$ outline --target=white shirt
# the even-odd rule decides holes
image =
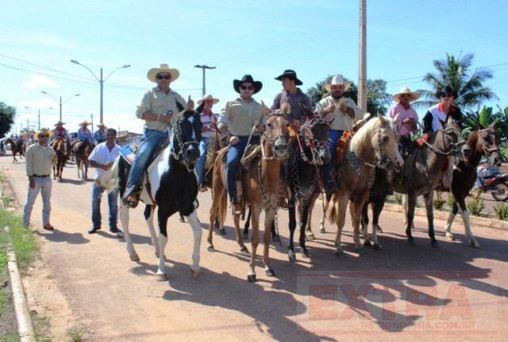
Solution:
[[[89,160],[92,161],[92,160],[99,164],[112,164],[119,155],[121,147],[116,144],[110,151],[105,142],[104,142],[97,145],[89,156]],[[99,179],[106,171],[100,168],[95,168],[94,180]]]

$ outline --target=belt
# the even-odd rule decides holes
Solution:
[[[43,178],[44,177],[48,177],[51,175],[35,175],[34,173],[33,177]]]

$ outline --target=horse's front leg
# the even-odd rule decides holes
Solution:
[[[234,225],[235,226],[236,240],[238,244],[240,247],[241,252],[248,253],[250,253],[249,252],[243,241],[242,234],[240,228],[240,219],[241,215],[239,214],[237,215],[233,215]]]
[[[310,256],[306,246],[306,239],[305,228],[307,224],[307,221],[309,217],[309,203],[303,203],[300,210],[300,230],[299,243],[301,248],[301,252],[304,258],[309,258]]]
[[[382,246],[378,241],[378,232],[382,232],[381,228],[379,226],[379,218],[381,213],[383,209],[386,198],[386,194],[381,195],[383,196],[377,197],[376,195],[376,198],[372,204],[372,211],[373,215],[372,220],[372,238],[374,246],[373,245],[374,249],[378,249],[382,248]]]
[[[251,214],[252,231],[251,242],[251,256],[249,264],[249,270],[247,278],[249,282],[255,282],[256,280],[255,265],[257,252],[257,248],[259,243],[259,223],[260,209],[258,204],[254,204],[250,206],[252,211]],[[268,238],[270,233],[270,227],[265,227],[265,237],[268,230]],[[236,216],[239,220],[239,215],[238,215]],[[269,238],[268,241],[269,244]]]
[[[171,214],[159,207],[158,212],[158,216],[159,234],[158,238],[159,246],[159,258],[157,274],[159,280],[164,281],[168,279],[166,272],[165,263],[166,261],[164,256],[165,254],[165,248],[168,240],[167,235],[167,222],[170,215]]]
[[[458,209],[463,219],[464,223],[465,230],[465,234],[468,240],[468,243],[471,247],[478,248],[480,247],[480,245],[477,241],[473,235],[471,227],[470,216],[469,212],[468,212],[464,197],[460,198],[458,195],[456,198],[455,196],[455,204],[458,205]]]
[[[351,218],[354,231],[354,235],[355,251],[361,254],[365,252],[364,248],[360,242],[360,224],[363,206],[366,201],[366,197],[368,196],[368,191],[364,191],[360,198],[354,201],[350,201],[349,205]]]
[[[265,226],[264,235],[263,258],[263,263],[265,268],[265,272],[266,276],[271,277],[275,277],[275,272],[270,266],[269,249],[270,245],[271,233],[272,226],[276,217],[276,210],[271,210],[265,211]]]
[[[456,199],[455,201],[452,208],[449,213],[446,224],[445,225],[445,236],[448,241],[455,241],[455,239],[454,235],[451,231],[451,228],[455,217],[458,212],[459,208],[458,207]]]
[[[192,229],[194,238],[193,249],[192,260],[193,262],[191,268],[191,272],[193,277],[195,278],[199,276],[200,268],[200,257],[201,239],[202,233],[201,226],[199,220],[197,216],[196,209],[190,215],[186,217]]]
[[[337,231],[335,240],[336,252],[336,256],[341,256],[344,254],[341,241],[343,226],[344,228],[345,222],[346,210],[348,202],[348,194],[343,194],[339,195],[337,203]],[[329,201],[328,205],[333,205],[333,202]]]
[[[158,239],[155,231],[153,221],[155,209],[155,206],[147,205],[145,207],[144,213],[144,217],[148,227],[151,238],[151,242],[154,247],[155,252],[155,256],[158,258],[160,254],[159,247]]]
[[[431,191],[423,195],[426,208],[428,224],[428,234],[431,240],[431,243],[432,247],[437,247],[437,241],[435,237],[434,225],[433,218],[433,191]]]
[[[129,210],[128,206],[124,205],[122,201],[120,201],[119,213],[120,219],[121,224],[124,232],[124,237],[126,242],[127,250],[129,254],[130,260],[138,262],[140,259],[134,248],[130,234],[129,229]]]
[[[414,238],[411,231],[412,227],[413,227],[414,213],[416,205],[417,195],[414,193],[410,193],[412,194],[407,194],[405,202],[403,202],[403,209],[404,207],[406,213],[405,217],[406,229],[406,235],[408,239],[408,243],[411,245],[415,245]]]
[[[291,200],[291,204],[288,209],[289,223],[289,236],[288,253],[288,257],[289,261],[294,262],[296,261],[296,257],[294,249],[294,235],[296,227],[296,212],[294,201],[294,196]]]

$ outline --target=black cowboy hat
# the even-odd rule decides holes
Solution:
[[[233,80],[233,86],[236,92],[240,94],[240,86],[244,83],[249,83],[253,84],[254,88],[253,94],[255,94],[259,92],[262,88],[262,82],[258,81],[254,81],[251,75],[247,74],[243,76],[241,80]]]
[[[304,83],[296,77],[298,76],[294,70],[287,69],[289,70],[286,70],[280,75],[274,78],[277,80],[282,81],[283,78],[288,78],[295,81],[296,85],[301,85]]]
[[[440,98],[442,96],[446,94],[452,94],[455,100],[457,98],[458,94],[456,90],[452,87],[449,85],[446,86],[440,89],[436,92],[436,97]]]

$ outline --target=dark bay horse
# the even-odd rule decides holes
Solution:
[[[197,203],[198,186],[194,168],[199,155],[199,141],[201,137],[201,124],[199,115],[194,111],[185,111],[178,119],[172,131],[170,142],[149,166],[145,175],[140,200],[146,204],[144,215],[150,232],[156,255],[159,259],[157,274],[161,280],[167,279],[164,252],[167,242],[167,222],[169,217],[178,212],[186,217],[192,229],[194,237],[191,270],[193,277],[198,277],[200,268],[201,227],[196,213]],[[123,195],[126,186],[130,165],[120,156],[116,161],[112,169],[101,178],[100,183],[108,190],[118,185],[120,199]],[[129,207],[121,202],[120,207],[120,218],[130,259],[134,261],[139,261],[139,257],[134,248],[129,230]],[[153,224],[154,211],[157,206],[159,237],[156,236]]]
[[[9,145],[13,158],[13,163],[17,162],[16,155],[17,154],[19,154],[20,159],[22,159],[24,155],[23,147],[23,143],[22,140],[10,138],[7,138],[4,142],[4,144]]]
[[[51,147],[55,150],[57,157],[57,164],[53,168],[53,179],[59,179],[59,181],[62,181],[63,170],[68,159],[70,154],[71,148],[70,144],[67,139],[57,139],[51,143]]]
[[[423,194],[427,213],[428,227],[428,233],[433,247],[437,247],[437,241],[435,237],[433,218],[433,197],[434,189],[439,186],[443,177],[446,172],[446,165],[448,162],[448,157],[454,155],[462,158],[468,153],[467,148],[462,146],[466,143],[460,133],[459,128],[454,122],[452,118],[448,117],[444,128],[428,135],[428,138],[423,138],[423,145],[415,149],[405,161],[404,167],[400,173],[394,178],[394,190],[399,193],[407,194],[407,203],[403,207],[407,210],[406,219],[406,234],[408,238],[408,244],[415,245],[411,230],[413,223],[417,197]],[[453,167],[453,165],[448,165],[448,167]]]
[[[501,166],[500,150],[497,144],[496,131],[495,129],[496,121],[489,126],[470,133],[467,140],[467,145],[470,149],[470,155],[464,160],[459,162],[454,169],[451,187],[451,191],[455,199],[454,205],[450,213],[445,228],[446,238],[453,241],[454,237],[451,231],[452,224],[457,212],[460,212],[464,222],[466,237],[470,246],[478,248],[479,244],[474,237],[471,228],[468,209],[465,202],[465,198],[473,187],[477,177],[477,167],[480,161],[483,156],[487,157],[487,161],[490,165]]]
[[[266,276],[274,276],[275,272],[270,265],[269,252],[270,232],[281,196],[285,196],[285,188],[281,178],[281,170],[283,161],[288,158],[288,121],[284,114],[272,114],[266,119],[265,130],[261,138],[260,151],[250,162],[247,168],[247,173],[243,183],[243,191],[245,203],[251,207],[252,233],[251,244],[252,249],[247,279],[250,283],[257,280],[255,270],[257,248],[259,243],[259,223],[261,211],[265,211],[265,221],[263,261]],[[210,213],[210,222],[208,238],[209,250],[214,250],[213,241],[213,227],[215,220],[219,218],[219,224],[223,226],[227,207],[227,188],[225,158],[218,157],[214,165],[213,184],[213,198]],[[248,251],[244,244],[240,227],[240,214],[234,216],[235,229],[237,241],[243,251]]]
[[[290,139],[289,148],[289,153],[290,157],[287,164],[287,169],[289,186],[292,194],[289,207],[289,229],[290,233],[288,251],[288,257],[290,261],[296,261],[296,257],[293,243],[296,226],[296,208],[298,211],[300,232],[299,241],[302,253],[304,257],[310,257],[305,242],[305,230],[309,214],[309,207],[315,200],[321,191],[322,187],[322,166],[326,164],[331,158],[328,145],[328,138],[329,124],[320,116],[313,116],[307,119],[305,123],[301,125],[299,131]]]
[[[88,139],[83,141],[75,141],[71,144],[73,153],[75,157],[76,162],[77,174],[78,178],[82,178],[83,180],[87,180],[87,175],[89,164],[88,158],[96,145],[90,143]]]

